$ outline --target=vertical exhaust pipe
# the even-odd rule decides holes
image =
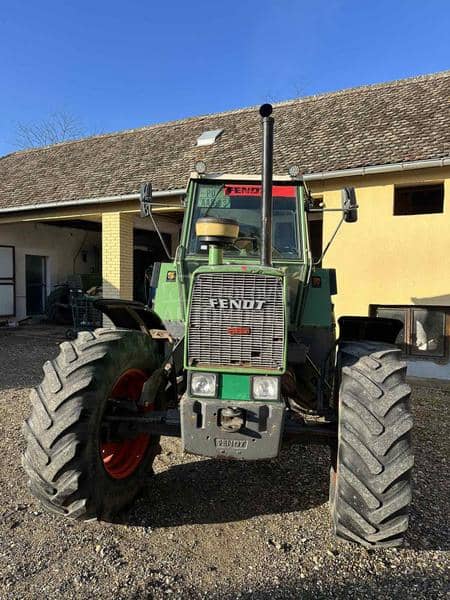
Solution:
[[[262,165],[262,196],[261,219],[261,266],[272,266],[272,188],[273,166],[273,138],[274,120],[271,116],[273,109],[270,104],[264,104],[258,109],[262,118],[263,132]]]

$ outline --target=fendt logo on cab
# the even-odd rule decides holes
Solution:
[[[252,300],[242,299],[220,298],[210,298],[209,301],[211,307],[214,308],[233,309],[256,310],[261,310],[264,305],[266,304],[266,300]]]

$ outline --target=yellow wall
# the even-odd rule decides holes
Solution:
[[[359,208],[359,218],[357,223],[344,223],[325,259],[324,266],[337,268],[338,295],[334,297],[337,317],[343,314],[368,315],[369,304],[399,304],[450,305],[450,168],[439,168],[334,180],[315,182],[309,186],[314,196],[321,196],[328,208],[339,207],[341,203],[340,190],[345,186],[355,186]],[[444,182],[444,213],[440,214],[401,216],[393,216],[394,185],[424,184]],[[324,246],[331,236],[340,217],[339,213],[329,212],[324,214]]]
[[[117,212],[104,213],[102,217],[102,265],[103,287],[103,296],[107,298],[119,298],[129,300],[133,300],[133,225],[134,219],[133,215]]]

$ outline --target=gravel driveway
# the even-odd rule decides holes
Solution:
[[[28,402],[29,388],[40,380],[42,363],[57,354],[61,330],[35,327],[12,332],[0,332],[0,596],[1,600],[25,598],[127,599],[154,598],[406,598],[447,598],[449,563],[448,509],[449,495],[447,464],[449,453],[448,406],[449,394],[435,389],[415,388],[413,398],[416,421],[415,438],[416,451],[415,494],[407,546],[399,550],[370,551],[336,541],[331,534],[328,510],[328,450],[320,447],[297,446],[285,449],[279,459],[257,463],[221,462],[181,455],[179,440],[163,438],[163,452],[155,463],[157,473],[142,496],[122,518],[122,524],[81,523],[66,521],[46,514],[28,492],[19,460],[22,449],[21,422],[29,411]]]

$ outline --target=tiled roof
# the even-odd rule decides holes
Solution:
[[[154,190],[170,190],[184,187],[196,160],[205,160],[209,172],[260,172],[260,120],[257,109],[253,107],[222,113],[190,118],[152,126],[17,152],[0,158],[0,208],[136,193],[142,182],[152,181]],[[297,164],[303,174],[450,156],[450,71],[293,100],[274,105],[275,129],[274,172],[285,173],[289,165]],[[196,147],[196,139],[203,131],[223,128],[223,132],[212,146]]]

